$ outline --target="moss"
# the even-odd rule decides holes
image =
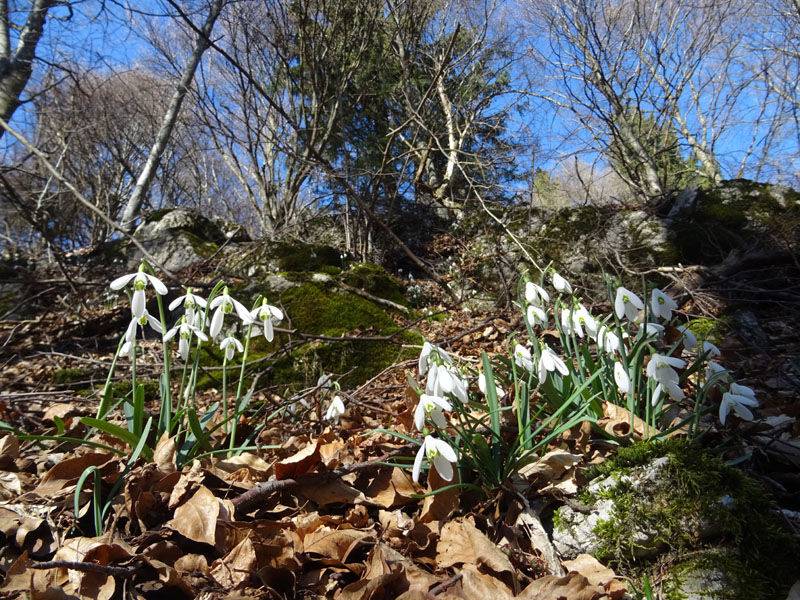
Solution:
[[[80,369],[66,368],[64,369],[60,369],[54,372],[51,377],[52,383],[58,385],[68,385],[85,379],[90,376],[90,373]]]
[[[290,244],[283,242],[278,242],[269,245],[267,251],[276,261],[279,271],[298,271],[319,272],[326,267],[341,267],[342,263],[341,255],[339,251],[329,246],[315,246],[297,243]]]
[[[731,551],[724,549],[715,549],[690,556],[670,568],[669,577],[662,582],[663,597],[668,600],[686,600],[689,591],[693,592],[695,596],[699,593],[710,600],[746,600],[763,597],[764,590],[758,572],[750,568]]]
[[[205,258],[209,258],[215,254],[219,249],[218,244],[207,240],[189,231],[184,230],[180,230],[180,233],[183,234],[191,245],[195,253]]]
[[[780,190],[773,185],[741,180],[725,181],[717,187],[698,191],[695,210],[691,217],[679,220],[672,227],[671,240],[678,255],[676,261],[694,264],[714,264],[720,262],[733,250],[745,250],[755,244],[765,247],[773,246],[798,235],[796,230],[800,224],[800,194],[792,190]],[[785,199],[783,205],[778,199],[778,192]]]
[[[729,545],[737,549],[736,558],[753,583],[761,590],[759,594],[739,597],[781,598],[797,576],[800,563],[800,546],[784,528],[760,486],[743,472],[727,466],[717,457],[711,456],[693,443],[676,438],[663,441],[644,442],[620,450],[617,456],[587,472],[590,477],[624,474],[664,456],[669,456],[662,476],[654,484],[636,489],[623,479],[600,494],[587,494],[581,501],[592,504],[602,497],[614,499],[611,518],[598,524],[594,531],[601,543],[598,559],[613,561],[622,568],[635,568],[634,562],[630,558],[635,547],[636,531],[656,531],[655,543],[664,545],[679,555],[701,551],[707,542],[697,538],[696,532],[710,524],[715,526],[714,545]],[[769,573],[764,570],[764,565],[770,565]]]
[[[154,380],[146,380],[137,382],[142,385],[143,385],[145,394],[145,403],[160,399],[160,389],[158,381]],[[120,399],[130,395],[132,386],[130,380],[125,380],[117,383],[112,386],[113,398]]]
[[[396,279],[389,274],[383,267],[375,264],[359,264],[343,275],[342,279],[346,284],[363,290],[375,296],[389,300],[402,305],[409,305],[402,290]]]

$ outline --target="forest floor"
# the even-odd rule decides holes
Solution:
[[[23,321],[0,321],[0,419],[16,431],[0,436],[0,569],[5,575],[0,597],[75,598],[154,597],[229,597],[376,599],[385,598],[564,598],[571,600],[621,598],[628,588],[626,578],[587,555],[559,564],[548,558],[547,539],[530,532],[531,504],[547,509],[569,501],[585,482],[584,468],[605,460],[615,450],[584,427],[575,428],[546,448],[581,457],[573,468],[558,467],[522,478],[521,487],[504,487],[488,498],[456,489],[420,496],[445,485],[431,468],[426,487],[413,483],[409,470],[386,463],[411,462],[417,447],[388,433],[369,433],[393,425],[411,435],[417,396],[408,386],[408,377],[418,377],[416,358],[397,363],[355,390],[341,390],[347,409],[337,425],[320,418],[330,397],[321,389],[307,389],[308,410],[291,418],[286,414],[265,425],[257,439],[259,448],[231,458],[219,453],[178,469],[175,444],[165,437],[155,443],[152,459],[138,459],[125,474],[125,485],[111,503],[102,534],[93,532],[91,478],[84,484],[75,516],[75,489],[86,468],[95,466],[106,494],[125,468],[129,447],[107,433],[93,438],[120,453],[63,440],[83,438],[89,430],[79,419],[96,416],[99,396],[77,394],[79,389],[101,389],[130,312],[126,302],[103,304],[95,299],[115,275],[98,268],[73,292],[63,280],[43,285],[50,309]],[[759,312],[759,342],[729,332],[720,344],[723,365],[756,390],[760,403],[757,422],[712,428],[704,441],[753,474],[786,513],[800,514],[800,445],[800,346],[797,317],[777,307]],[[477,314],[450,307],[444,317],[418,320],[413,329],[460,361],[479,369],[481,352],[502,353],[508,336],[525,328],[517,308]],[[136,367],[145,375],[158,373],[160,344],[151,340]],[[279,405],[286,401],[267,387],[256,391],[250,405]],[[197,405],[206,407],[220,398],[216,389],[198,392]],[[54,376],[71,370],[92,375],[76,380]],[[256,427],[261,416],[241,424],[240,434]],[[153,400],[145,408],[155,416],[159,409]],[[33,441],[18,434],[44,437]]]

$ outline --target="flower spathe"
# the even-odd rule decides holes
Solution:
[[[254,322],[260,322],[265,338],[268,342],[272,342],[274,338],[274,332],[273,325],[283,320],[284,316],[282,311],[278,308],[268,304],[264,297],[261,306],[253,310],[250,314],[250,319]]]
[[[412,474],[413,481],[418,483],[423,458],[427,458],[437,471],[442,479],[446,481],[452,481],[454,472],[453,466],[457,461],[457,455],[451,446],[444,441],[431,436],[426,436],[415,458]]]
[[[630,321],[635,321],[638,315],[638,311],[644,308],[643,301],[636,294],[624,287],[619,287],[616,292],[615,305],[615,313],[619,319],[626,318]]]
[[[234,356],[234,352],[237,351],[241,353],[244,349],[243,346],[239,340],[232,336],[228,336],[221,341],[219,348],[225,352],[225,360],[231,360]]]
[[[334,423],[338,424],[340,416],[344,414],[345,408],[343,401],[339,395],[335,395],[328,408],[325,415],[325,419]]]
[[[430,418],[438,428],[443,429],[448,425],[443,411],[452,411],[452,405],[443,397],[426,394],[422,394],[415,411],[414,420],[415,427],[420,431],[424,429],[426,418]]]
[[[160,295],[164,295],[168,293],[167,287],[156,277],[145,272],[143,263],[137,272],[124,275],[113,280],[110,284],[111,289],[116,290],[120,290],[133,280],[133,293],[131,303],[132,314],[136,317],[142,317],[145,312],[146,299],[144,290],[149,280],[155,290]]]
[[[210,337],[214,338],[219,334],[222,329],[224,316],[231,313],[234,309],[241,320],[247,323],[251,323],[250,313],[242,304],[229,295],[227,285],[223,290],[222,294],[213,299],[209,306],[212,310],[216,309],[213,315],[209,331]]]

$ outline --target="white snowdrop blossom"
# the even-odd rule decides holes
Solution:
[[[665,327],[657,323],[649,322],[646,325],[646,333],[647,337],[655,338],[659,338],[663,336],[665,332]]]
[[[264,297],[261,306],[250,312],[250,318],[252,322],[260,322],[265,338],[268,342],[272,342],[274,338],[274,332],[273,325],[278,323],[283,320],[284,316],[283,312],[278,308],[268,304]]]
[[[429,370],[426,385],[426,394],[436,396],[440,396],[444,394],[452,394],[465,403],[468,401],[467,387],[466,383],[458,372],[453,368],[446,365],[435,365]]]
[[[584,326],[588,335],[593,338],[597,335],[597,324],[595,320],[586,308],[581,304],[579,304],[571,310],[562,309],[561,314],[561,319],[562,327],[568,335],[574,333],[580,338],[584,338]]]
[[[137,327],[141,326],[143,329],[145,325],[149,324],[153,329],[159,333],[163,333],[160,321],[154,317],[145,309],[142,315],[138,317],[133,316],[126,330],[125,338],[126,342],[134,343],[136,335]]]
[[[520,343],[517,343],[514,348],[514,359],[516,364],[520,367],[530,372],[533,372],[534,368],[533,360],[529,349]]]
[[[333,423],[338,424],[340,416],[344,414],[345,408],[343,401],[339,395],[335,395],[328,408],[325,415],[325,420],[332,421]]]
[[[478,385],[481,392],[486,395],[487,391],[486,378],[484,373],[480,373],[478,379]],[[503,398],[506,394],[505,390],[495,384],[495,387],[497,398]]]
[[[552,277],[552,282],[553,286],[557,291],[561,293],[572,294],[573,290],[571,284],[558,273],[554,271]]]
[[[178,306],[183,305],[188,324],[196,325],[196,312],[198,308],[205,308],[207,304],[206,300],[192,293],[192,288],[189,286],[186,290],[186,294],[177,298],[170,303],[168,309],[173,312]]]
[[[611,331],[604,325],[599,328],[596,339],[598,347],[603,350],[606,354],[612,355],[620,350],[621,342],[619,336],[615,333]]]
[[[120,350],[120,356],[126,356],[132,360],[134,356],[135,343],[129,341],[125,341],[122,346]]]
[[[655,407],[659,402],[665,390],[672,400],[677,401],[683,399],[685,395],[683,391],[677,383],[669,381],[665,383],[658,383],[655,389],[650,403]]]
[[[629,393],[631,388],[631,381],[622,363],[617,360],[614,365],[614,379],[619,390],[624,394]]]
[[[164,295],[168,293],[168,289],[159,279],[154,276],[144,272],[144,265],[141,265],[138,272],[127,274],[117,278],[110,283],[111,290],[120,290],[133,280],[133,292],[131,304],[132,314],[138,318],[143,316],[145,312],[146,299],[144,291],[148,281],[152,284],[156,292],[160,295]]]
[[[587,335],[593,339],[596,338],[598,330],[598,326],[597,322],[586,307],[583,304],[579,303],[576,309],[573,313],[573,320],[577,319],[580,324],[586,329]]]
[[[697,339],[690,329],[686,326],[679,326],[678,329],[683,335],[683,346],[685,350],[690,351],[696,347],[698,343]]]
[[[457,461],[457,455],[451,446],[446,442],[431,436],[426,436],[415,458],[412,474],[413,481],[418,483],[423,458],[427,458],[428,462],[433,464],[442,479],[446,481],[451,481],[454,473],[453,466]]]
[[[228,288],[224,286],[222,294],[214,298],[211,302],[209,306],[212,310],[216,309],[213,315],[209,331],[210,337],[214,338],[222,331],[224,316],[231,313],[234,309],[241,320],[248,324],[252,322],[250,314],[242,304],[230,296],[228,292]]]
[[[220,344],[220,350],[225,350],[225,360],[231,360],[234,356],[234,352],[237,351],[241,353],[244,349],[243,346],[239,340],[232,336],[227,336],[229,337],[224,338]]]
[[[562,376],[566,376],[569,372],[567,366],[559,356],[547,345],[543,344],[538,366],[538,376],[540,382],[544,382],[548,372],[553,372],[558,371]]]
[[[616,314],[619,319],[626,318],[630,321],[635,321],[638,315],[638,311],[644,308],[642,300],[634,293],[623,287],[619,287],[616,292],[615,305],[615,310]]]
[[[415,411],[414,420],[415,427],[421,432],[424,428],[426,418],[430,418],[439,428],[443,429],[448,425],[443,411],[452,411],[452,405],[444,397],[422,394]]]
[[[702,351],[712,357],[718,357],[722,354],[719,349],[716,345],[712,343],[707,341],[702,341]]]
[[[672,316],[672,311],[678,308],[677,303],[658,288],[654,288],[651,297],[651,310],[654,315],[665,320],[669,320]]]
[[[323,373],[317,380],[316,386],[322,390],[327,390],[332,389],[333,385],[332,380],[332,375]]]
[[[540,307],[530,303],[527,307],[527,320],[531,327],[538,325],[543,329],[547,328],[549,320],[546,312]]]
[[[731,377],[727,369],[715,361],[709,360],[706,366],[705,372],[707,383],[715,383],[720,379],[730,380]]]
[[[540,306],[544,303],[546,303],[550,301],[549,294],[542,287],[530,281],[527,281],[525,289],[525,298],[528,303]]]
[[[186,361],[189,353],[190,341],[192,334],[196,335],[201,341],[208,341],[208,337],[203,331],[196,327],[188,321],[185,315],[181,319],[180,323],[165,333],[163,339],[165,342],[170,340],[177,334],[179,334],[179,353],[182,359]]]
[[[686,366],[686,362],[679,358],[653,353],[651,357],[646,369],[647,376],[662,384],[666,385],[670,383],[677,385],[679,380],[679,374],[673,369],[678,368],[682,368]]]
[[[443,363],[446,364],[451,364],[453,359],[443,350],[437,346],[426,341],[425,340],[418,361],[418,367],[420,376],[425,376],[431,366]]]
[[[729,391],[724,393],[720,404],[719,415],[720,422],[725,425],[727,417],[731,410],[740,418],[751,422],[754,418],[752,412],[748,407],[755,407],[759,404],[752,389],[748,387],[732,383]]]

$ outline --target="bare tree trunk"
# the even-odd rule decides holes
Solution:
[[[197,36],[192,53],[186,65],[181,79],[173,95],[165,114],[155,142],[151,150],[146,163],[141,172],[131,196],[124,210],[120,224],[121,228],[127,232],[132,231],[135,220],[138,216],[145,197],[155,175],[164,152],[175,125],[183,102],[187,94],[204,51],[209,47],[209,38],[215,22],[221,11],[224,0],[213,0],[208,16],[202,28],[202,32]]]
[[[20,97],[31,76],[36,47],[42,35],[48,10],[55,4],[55,0],[34,0],[24,27],[20,33],[16,49],[12,55],[10,45],[9,29],[11,25],[7,0],[0,0],[0,118],[7,123],[20,104]],[[0,137],[5,132],[0,128]]]

